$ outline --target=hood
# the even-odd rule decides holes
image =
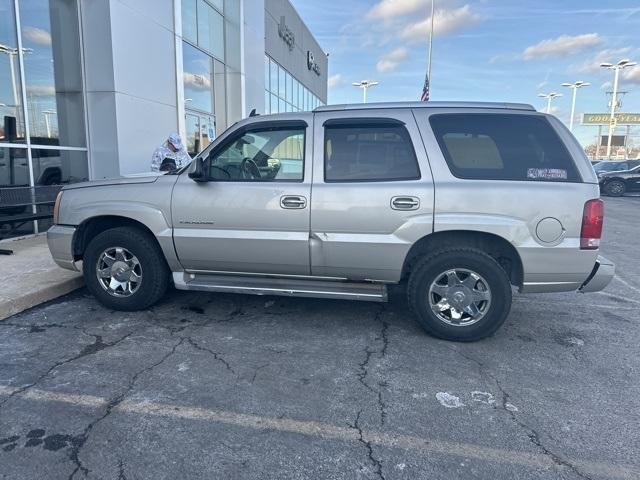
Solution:
[[[149,173],[143,176],[132,176],[107,179],[84,182],[71,184],[64,186],[63,190],[68,190],[91,187],[96,187],[114,185],[137,184],[153,183],[158,180],[159,177],[164,175],[164,171],[160,174]]]

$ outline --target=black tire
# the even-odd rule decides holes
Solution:
[[[444,249],[424,257],[416,264],[411,273],[407,287],[408,303],[424,330],[432,336],[451,341],[469,342],[479,340],[490,336],[496,332],[504,322],[510,312],[512,300],[512,294],[510,282],[506,272],[495,259],[477,248],[460,248]],[[429,290],[432,284],[445,272],[452,269],[461,269],[473,271],[480,275],[486,283],[491,295],[491,303],[483,304],[486,309],[483,316],[475,323],[467,325],[452,325],[442,320],[432,311],[429,301]]]
[[[626,191],[626,186],[624,182],[619,180],[612,180],[605,184],[604,188],[604,192],[609,196],[616,197],[623,196]]]
[[[144,310],[156,303],[165,293],[170,281],[169,276],[169,270],[162,252],[155,239],[148,233],[140,229],[129,227],[119,227],[107,230],[99,234],[91,240],[85,251],[83,261],[83,274],[87,288],[103,305],[114,310],[129,311]],[[128,296],[115,296],[108,292],[100,283],[97,276],[98,260],[103,252],[113,247],[121,247],[127,250],[138,259],[142,274],[142,278],[137,289]]]

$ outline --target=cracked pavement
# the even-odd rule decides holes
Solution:
[[[107,310],[82,291],[0,322],[0,479],[192,479],[201,478],[240,479],[461,479],[574,479],[639,478],[640,410],[640,263],[637,252],[639,198],[608,199],[603,254],[616,262],[619,276],[602,294],[515,295],[511,317],[493,338],[472,344],[454,344],[425,336],[406,308],[402,289],[392,291],[389,305],[327,300],[172,292],[157,306],[145,312],[122,313]]]

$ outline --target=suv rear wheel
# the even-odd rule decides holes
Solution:
[[[87,287],[90,291],[103,305],[115,310],[132,311],[145,309],[156,303],[166,291],[169,283],[169,271],[162,253],[154,239],[144,231],[134,228],[120,227],[104,231],[92,239],[86,249],[83,261],[83,273]]]
[[[443,250],[425,257],[417,263],[411,274],[407,290],[409,305],[417,316],[419,322],[426,332],[436,337],[453,341],[475,341],[492,335],[504,322],[511,308],[512,295],[510,282],[506,272],[493,258],[480,250],[469,248]]]

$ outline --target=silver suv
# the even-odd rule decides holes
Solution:
[[[604,213],[596,175],[574,136],[555,118],[521,104],[432,102],[328,106],[309,112],[252,117],[235,124],[183,170],[159,177],[107,180],[66,186],[57,201],[55,224],[48,233],[49,247],[57,264],[75,270],[80,260],[88,288],[104,305],[117,310],[147,309],[161,298],[171,282],[180,290],[303,296],[376,301],[386,301],[388,284],[406,283],[407,300],[426,332],[450,340],[473,341],[495,333],[509,313],[513,286],[522,292],[599,291],[613,278],[614,265],[598,255]]]

